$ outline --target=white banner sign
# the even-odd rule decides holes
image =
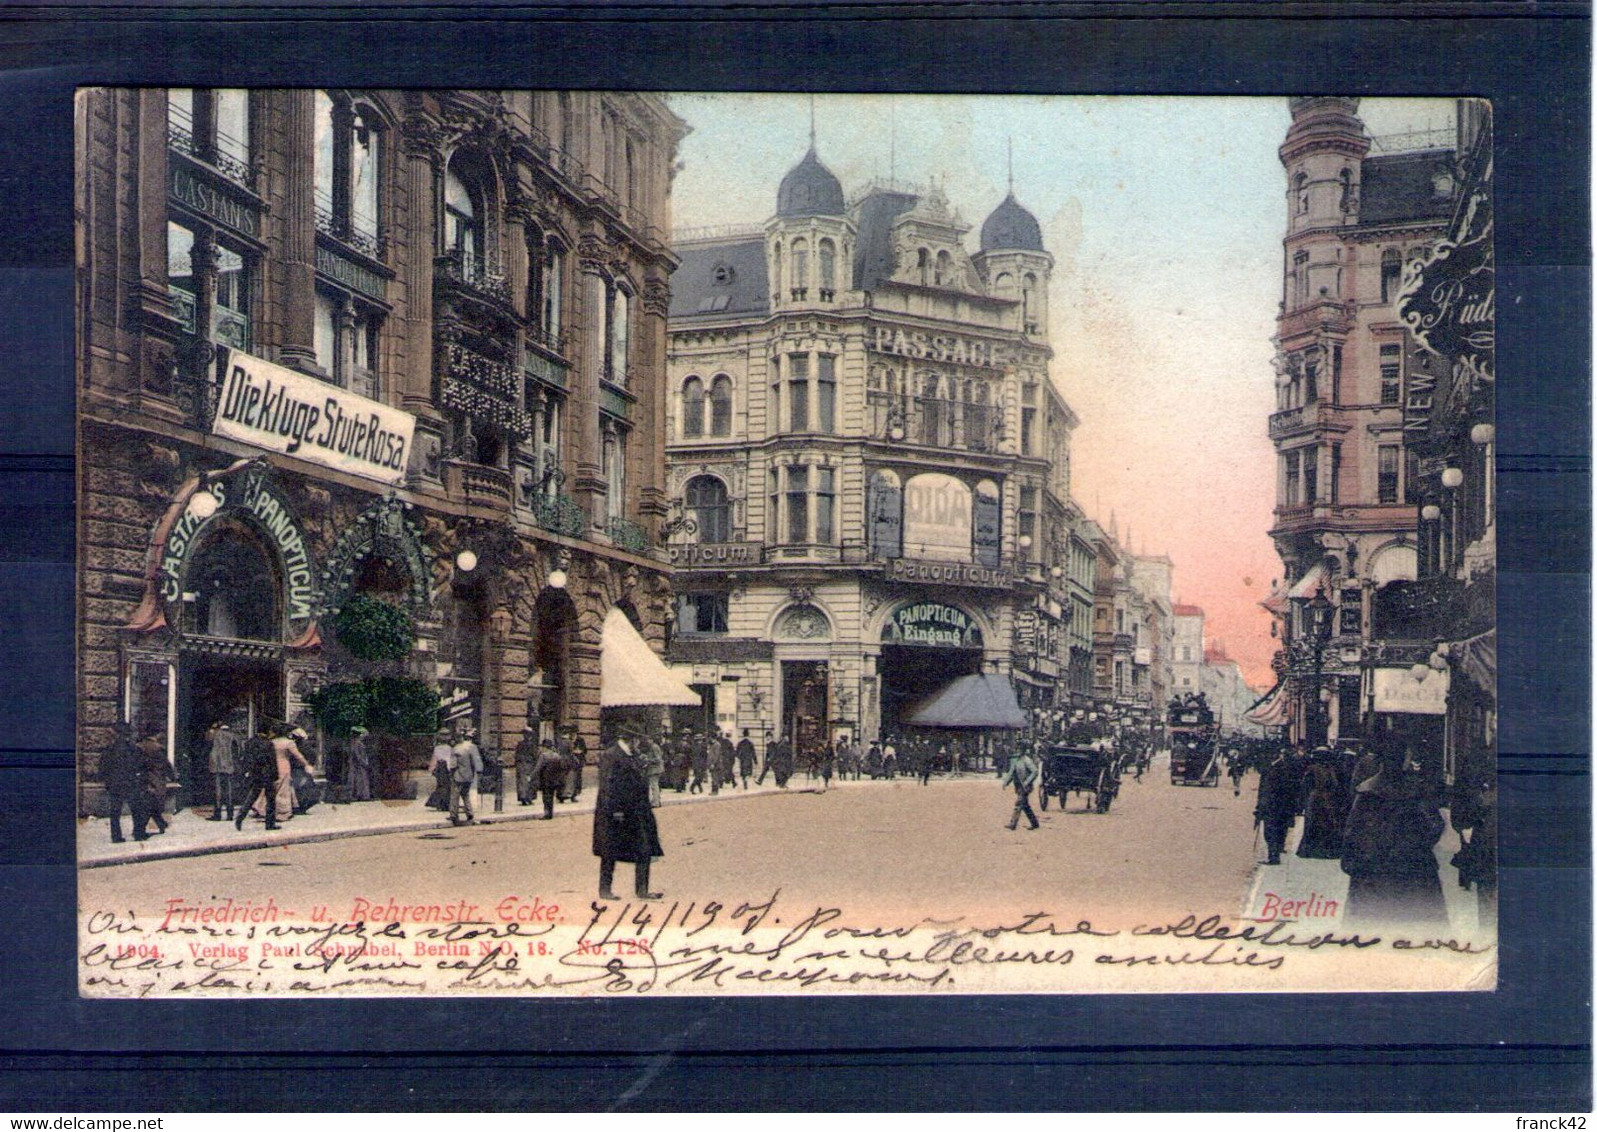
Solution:
[[[406,472],[415,423],[415,416],[239,351],[228,351],[222,362],[220,397],[213,426],[214,433],[385,483],[398,483]]]
[[[1374,708],[1375,712],[1438,715],[1445,715],[1450,672],[1429,670],[1424,681],[1415,681],[1408,668],[1377,668],[1373,670]]]

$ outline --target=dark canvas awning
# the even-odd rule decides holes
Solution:
[[[998,675],[977,674],[961,676],[916,704],[906,715],[904,722],[909,726],[952,728],[993,728],[1018,729],[1026,726],[1029,719],[1018,705],[1013,688],[1007,678]]]
[[[1497,676],[1497,653],[1495,629],[1472,638],[1451,644],[1448,649],[1455,668],[1460,671],[1483,692],[1495,700]]]

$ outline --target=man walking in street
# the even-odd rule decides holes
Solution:
[[[652,859],[663,855],[655,816],[649,799],[647,765],[639,746],[642,737],[628,725],[601,755],[592,842],[593,854],[600,858],[599,898],[616,901],[613,885],[616,862],[631,861],[635,868],[635,896],[641,900],[657,900],[662,894],[651,891],[649,882]]]
[[[143,755],[132,739],[132,726],[126,723],[117,723],[114,728],[113,738],[102,759],[101,772],[110,808],[111,838],[112,843],[122,843],[125,839],[122,832],[121,817],[124,805],[130,810],[133,836],[136,841],[147,841],[147,807],[145,801]]]
[[[540,794],[543,805],[543,820],[553,820],[555,796],[562,786],[566,769],[552,739],[544,739],[538,748],[529,776],[529,796],[534,789]]]
[[[278,760],[266,727],[260,732],[246,740],[241,747],[245,785],[242,802],[236,808],[234,822],[236,830],[241,830],[244,818],[251,812],[257,798],[264,795],[266,830],[277,830]]]
[[[1262,824],[1268,856],[1265,864],[1278,865],[1287,836],[1295,822],[1299,804],[1300,774],[1298,765],[1284,747],[1277,749],[1271,762],[1262,770],[1255,812],[1255,824]]]
[[[747,728],[742,731],[742,737],[736,747],[735,754],[742,783],[742,789],[747,790],[749,786],[749,779],[753,771],[756,757],[754,747]]]
[[[534,725],[529,723],[524,726],[523,736],[518,742],[514,752],[518,804],[525,806],[532,804],[538,788],[536,767],[540,760],[540,749]]]
[[[164,810],[168,784],[173,778],[172,768],[166,757],[164,741],[159,735],[152,733],[138,745],[144,757],[146,803],[146,816],[156,824],[156,833],[165,834],[168,824],[164,817]],[[135,833],[144,833],[146,829],[145,823],[139,820]]]
[[[455,825],[476,823],[472,799],[472,792],[483,769],[481,751],[473,740],[473,732],[468,729],[453,747],[454,765],[452,772],[453,789],[451,796],[451,822]]]
[[[1015,793],[1015,803],[1011,818],[1007,826],[1008,830],[1015,830],[1023,813],[1030,823],[1029,828],[1035,831],[1040,825],[1030,803],[1029,796],[1038,776],[1038,765],[1028,750],[1022,749],[1013,757],[1000,785],[1012,785]]]

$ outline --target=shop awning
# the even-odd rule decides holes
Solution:
[[[1270,692],[1244,715],[1250,722],[1263,726],[1284,726],[1289,720],[1290,708],[1285,683],[1281,681]]]
[[[1018,729],[1027,726],[1027,716],[1018,705],[1013,688],[1007,678],[998,675],[976,674],[959,677],[915,705],[905,716],[904,721],[909,726],[952,728],[991,728]]]
[[[622,610],[613,608],[607,613],[602,632],[601,646],[600,707],[647,706],[651,705],[698,706],[701,698],[670,672],[633,626]]]
[[[1449,645],[1448,654],[1456,670],[1463,674],[1475,686],[1495,700],[1497,677],[1497,654],[1495,629],[1472,638]]]
[[[1317,563],[1306,572],[1303,576],[1288,592],[1288,598],[1294,600],[1303,600],[1313,598],[1325,579],[1327,572],[1323,563]]]

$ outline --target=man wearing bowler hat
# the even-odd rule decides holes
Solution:
[[[648,765],[643,749],[644,736],[634,724],[622,724],[615,740],[601,754],[592,843],[593,853],[600,858],[599,894],[602,899],[615,900],[613,884],[616,861],[628,861],[635,865],[635,896],[641,900],[659,899],[661,894],[651,891],[649,882],[652,859],[663,855],[657,825],[649,797]]]

